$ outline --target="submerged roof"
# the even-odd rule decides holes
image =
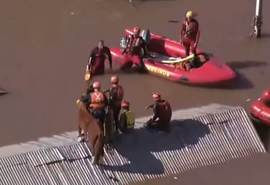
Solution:
[[[0,96],[2,94],[6,94],[8,92],[6,91],[5,90],[0,88]]]
[[[191,109],[186,111],[176,111],[174,114],[173,128],[170,134],[146,131],[144,128],[137,128],[135,132],[129,135],[120,135],[116,140],[115,150],[106,153],[104,161],[106,166],[93,166],[91,163],[91,152],[87,144],[83,143],[75,144],[75,139],[71,139],[71,134],[74,138],[74,133],[63,136],[55,136],[54,141],[58,141],[58,147],[45,149],[0,159],[0,185],[25,184],[32,185],[41,184],[55,184],[59,185],[74,184],[93,184],[97,185],[116,184],[129,184],[154,178],[166,176],[205,166],[226,162],[231,160],[266,152],[257,134],[244,109],[240,107],[232,108],[218,106],[214,109],[216,113],[207,114],[211,108],[205,109],[205,108]],[[204,114],[191,118],[189,114]],[[47,139],[47,146],[54,139]],[[66,138],[60,145],[61,137]],[[62,146],[69,142],[70,146]],[[0,153],[5,150],[1,148]],[[142,122],[145,120],[140,120],[137,122]]]

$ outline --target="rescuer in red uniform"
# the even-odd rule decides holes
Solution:
[[[180,43],[184,45],[185,49],[185,52],[186,56],[189,56],[191,51],[194,54],[196,54],[196,50],[200,36],[199,24],[197,20],[193,17],[195,16],[193,12],[192,11],[188,11],[186,14],[186,18],[183,20],[180,31]]]
[[[150,108],[153,108],[154,116],[144,125],[148,128],[153,128],[158,130],[162,130],[168,132],[170,129],[170,123],[172,115],[172,112],[170,104],[169,105],[168,101],[161,99],[161,96],[157,93],[152,93],[152,96],[154,100],[154,104],[145,107],[145,111],[146,110]]]
[[[104,46],[104,41],[102,40],[100,40],[97,47],[94,47],[91,52],[88,62],[88,68],[91,74],[96,75],[103,75],[105,72],[105,63],[106,57],[107,57],[109,61],[110,69],[112,69],[112,58],[110,50],[108,47]]]
[[[139,27],[135,27],[133,30],[133,34],[129,35],[126,49],[124,50],[123,54],[130,55],[125,57],[129,58],[133,58],[130,60],[133,61],[133,64],[137,64],[136,63],[134,60],[133,56],[137,56],[139,61],[138,64],[139,69],[142,70],[144,69],[143,59],[147,54],[146,42],[144,40],[140,35],[141,30]]]
[[[120,85],[119,84],[119,77],[117,76],[112,76],[111,79],[111,84],[112,84],[111,88],[103,92],[109,92],[109,104],[113,111],[115,127],[116,132],[118,132],[120,128],[119,127],[119,114],[121,110],[121,103],[124,97],[124,91],[122,86]]]

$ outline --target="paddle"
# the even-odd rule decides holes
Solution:
[[[162,63],[174,64],[183,62],[191,59],[195,57],[194,53],[193,55],[192,53],[190,56],[183,58],[175,60],[171,61],[173,60],[162,60]]]
[[[86,65],[85,78],[84,76],[85,81],[87,81],[91,79],[91,73],[88,68],[88,65]]]

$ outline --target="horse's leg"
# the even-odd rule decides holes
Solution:
[[[89,134],[90,133],[87,132],[83,133],[83,137],[85,142],[87,142],[89,139]]]
[[[79,124],[78,125],[78,142],[81,142],[82,140],[82,130]]]
[[[95,145],[97,138],[97,136],[94,132],[93,134],[94,130],[92,130],[88,129],[88,139],[91,149],[92,157],[92,161],[94,157],[96,152],[95,149]]]
[[[92,130],[90,127],[88,130],[90,135],[94,136],[93,137],[91,143],[92,141],[93,151],[93,164],[99,164],[100,160],[100,156],[103,156],[104,154],[103,148],[104,146],[105,138],[103,129],[104,129],[102,125],[100,125],[101,123],[100,121],[96,121],[98,122],[94,123]]]
[[[97,134],[97,139],[95,145],[94,144],[95,149],[94,164],[99,164],[101,161],[101,157],[105,156],[104,155],[104,149],[103,149],[105,141],[104,133],[103,132],[99,132],[98,136]]]
[[[78,136],[81,136],[82,134],[82,130],[80,126],[78,124]]]
[[[98,138],[98,137],[96,134],[94,138],[93,136],[90,141],[92,146],[92,160],[93,164],[98,164],[98,160],[97,162],[96,157],[97,159],[96,154],[96,146]]]

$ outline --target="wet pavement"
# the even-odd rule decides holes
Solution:
[[[123,0],[104,1],[82,0],[37,1],[31,0],[25,2],[21,0],[13,1],[2,0],[0,4],[0,86],[10,93],[0,97],[1,126],[0,133],[1,137],[0,146],[35,140],[39,137],[48,136],[76,129],[76,100],[84,90],[85,84],[83,80],[85,67],[91,49],[96,45],[98,40],[102,38],[107,46],[118,46],[125,27],[139,26],[174,39],[178,39],[179,25],[177,21],[181,20],[187,10],[192,10],[198,13],[198,19],[201,25],[201,41],[199,47],[225,61],[239,73],[239,77],[235,80],[233,89],[210,89],[187,86],[167,81],[154,76],[133,74],[119,74],[122,84],[125,88],[127,100],[131,102],[132,108],[138,117],[149,115],[151,113],[143,110],[144,105],[151,102],[150,92],[156,91],[171,102],[174,109],[193,107],[210,103],[218,103],[232,105],[239,105],[247,108],[251,100],[257,98],[262,90],[269,87],[266,81],[270,78],[269,69],[268,51],[270,27],[267,23],[263,25],[264,38],[259,40],[248,38],[251,30],[251,24],[255,3],[240,0],[236,2],[207,0],[203,2],[183,1],[151,1],[147,0],[136,2],[137,9],[132,8],[128,2]],[[186,184],[195,184],[197,180],[202,184],[224,183],[236,184],[236,178],[229,179],[225,177],[237,173],[238,184],[244,183],[248,185],[254,182],[243,177],[258,176],[262,184],[266,184],[263,180],[267,181],[263,168],[267,171],[268,156],[255,156],[254,158],[215,167],[185,173],[179,176],[178,180]],[[105,88],[109,86],[109,78],[111,73],[99,78]],[[264,17],[270,16],[268,10],[264,8]],[[112,73],[118,73],[118,66],[115,65]],[[270,2],[264,1],[264,7],[270,7]],[[268,141],[268,135],[264,132],[263,137]]]

